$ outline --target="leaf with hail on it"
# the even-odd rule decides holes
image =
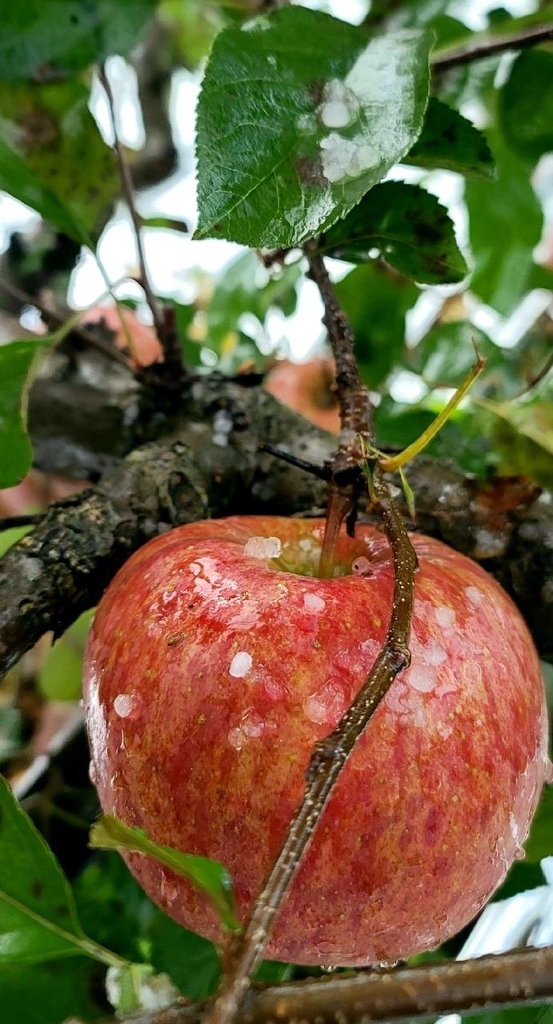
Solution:
[[[218,237],[257,247],[294,247],[328,228],[343,216],[411,149],[421,131],[428,94],[428,57],[433,34],[420,30],[407,30],[371,39],[360,29],[319,12],[293,6],[256,19],[242,28],[228,28],[216,38],[208,64],[198,106],[197,145],[199,224],[196,238]]]
[[[159,845],[152,841],[142,829],[128,826],[113,815],[105,815],[100,818],[92,828],[90,834],[90,845],[94,848],[111,849],[139,853],[154,859],[178,874],[184,877],[207,895],[220,917],[222,926],[228,930],[234,931],[240,927],[235,915],[233,888],[229,873],[223,865],[207,858],[183,853],[168,846]]]

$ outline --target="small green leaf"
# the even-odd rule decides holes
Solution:
[[[545,786],[543,790],[540,802],[535,816],[533,820],[528,838],[525,844],[526,860],[530,862],[538,862],[547,857],[553,856],[553,787]]]
[[[249,251],[241,254],[227,266],[215,286],[207,311],[206,333],[209,345],[221,356],[224,341],[231,331],[238,331],[241,316],[246,313],[253,315],[262,325],[270,306],[281,308],[287,316],[294,312],[297,301],[296,285],[300,276],[300,266],[296,263],[284,268],[278,277],[271,277],[255,254]]]
[[[470,283],[471,291],[503,315],[511,313],[527,290],[533,270],[533,252],[541,237],[543,221],[543,211],[529,179],[527,166],[510,151],[499,136],[494,136],[492,143],[497,163],[497,181],[468,180],[466,185],[465,198],[469,214],[470,242],[475,264]]]
[[[240,927],[235,916],[233,892],[230,876],[225,868],[217,862],[204,857],[186,854],[167,846],[161,846],[152,841],[142,829],[127,826],[114,816],[104,814],[91,829],[90,838],[90,845],[95,848],[126,850],[152,857],[189,881],[208,896],[220,916],[222,925],[229,930],[235,930]]]
[[[553,53],[539,49],[532,49],[521,53],[513,63],[509,77],[499,94],[499,117],[504,136],[512,148],[523,157],[535,162],[544,154],[553,150]]]
[[[421,134],[413,147],[404,159],[405,163],[412,164],[426,168],[442,168],[457,172],[468,177],[489,179],[494,177],[495,163],[487,142],[482,133],[457,111],[434,97],[430,97]]]
[[[5,963],[33,963],[82,952],[83,934],[77,919],[73,898],[68,883],[52,853],[28,817],[19,806],[5,780],[0,777],[0,861],[8,870],[3,870],[0,879],[0,959]]]
[[[345,218],[334,225],[321,239],[321,250],[331,256],[357,263],[365,262],[380,254],[388,263],[405,276],[422,283],[433,284],[453,283],[463,279],[469,269],[457,245],[451,220],[437,199],[417,186],[396,182],[388,182],[374,187]]]
[[[219,237],[261,247],[295,246],[319,233],[345,214],[410,150],[420,132],[428,94],[428,56],[432,38],[429,32],[414,30],[375,37],[368,43],[364,31],[324,14],[299,7],[289,7],[247,23],[246,29],[230,28],[221,32],[215,41],[206,71],[198,108],[197,141],[199,225],[196,237]]]
[[[49,700],[78,700],[82,693],[82,664],[85,641],[94,611],[86,611],[78,618],[52,646],[39,672],[39,682],[41,690]]]
[[[24,159],[4,138],[4,128],[0,121],[0,188],[16,199],[29,206],[42,216],[60,231],[81,242],[86,243],[86,226],[79,222],[66,204],[31,171]]]
[[[4,4],[2,15],[2,32],[0,36],[0,66],[2,78],[10,80],[38,78],[56,73],[71,73],[85,68],[93,63],[102,61],[112,54],[127,54],[135,47],[153,11],[156,0],[89,0],[85,3],[80,0],[25,0],[25,3]]]
[[[32,449],[26,427],[26,395],[29,384],[29,379],[36,357],[46,349],[50,343],[49,339],[17,340],[0,347],[0,448],[2,455],[0,462],[0,489],[11,487],[21,480],[30,467],[32,459]]]
[[[0,116],[2,120],[4,137],[16,147],[28,169],[57,199],[74,219],[75,225],[84,232],[92,232],[105,208],[119,193],[119,180],[113,151],[104,143],[89,109],[90,91],[81,81],[72,80],[39,85],[32,83],[0,83]]]
[[[156,970],[167,971],[182,993],[190,999],[202,999],[214,994],[219,981],[221,969],[219,955],[213,943],[192,932],[185,929],[164,914],[157,908],[153,908],[148,920],[147,936],[151,943],[151,951],[149,957]]]
[[[519,432],[543,448],[549,455],[553,455],[553,374],[551,370],[537,385],[518,398],[509,402],[494,402],[481,400],[481,404],[492,411],[507,422]]]

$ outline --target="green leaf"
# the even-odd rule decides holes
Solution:
[[[86,611],[78,618],[52,646],[39,672],[38,680],[42,691],[49,700],[78,700],[82,693],[82,665],[85,641],[94,611]]]
[[[531,862],[537,862],[546,857],[553,856],[553,789],[549,786],[544,786],[541,799],[531,827],[530,833],[525,844],[526,859]]]
[[[286,315],[291,315],[294,311],[297,301],[296,287],[300,274],[300,268],[297,263],[284,268],[278,277],[271,277],[255,253],[247,251],[241,254],[227,266],[216,284],[207,309],[207,323],[206,332],[209,345],[221,356],[223,342],[230,332],[238,330],[240,317],[245,313],[253,314],[262,324],[270,307],[275,306],[282,309]]]
[[[535,49],[522,52],[513,63],[509,77],[499,94],[499,117],[504,136],[512,148],[523,157],[535,162],[545,153],[553,150],[553,53],[543,50]]]
[[[39,85],[29,84],[0,83],[0,117],[3,121],[3,135],[14,144],[30,172],[53,194],[73,218],[82,238],[82,232],[92,232],[107,204],[117,196],[120,187],[113,151],[104,143],[88,107],[91,92],[82,82],[74,80]]]
[[[355,351],[364,380],[372,388],[376,388],[385,379],[400,357],[405,343],[405,317],[408,310],[414,305],[419,293],[415,285],[379,264],[372,263],[355,269],[336,285],[336,294],[351,323],[355,338]]]
[[[420,133],[427,98],[430,33],[415,30],[374,38],[367,44],[364,31],[318,12],[292,6],[252,21],[244,29],[226,28],[215,40],[199,100],[197,145],[199,222],[197,237],[222,237],[256,247],[296,246],[330,226],[338,217],[343,217],[409,150]]]
[[[2,871],[0,879],[0,959],[5,963],[33,963],[82,952],[83,934],[76,915],[76,910],[69,885],[52,853],[28,817],[18,805],[6,781],[0,778],[0,862],[10,869]]]
[[[8,80],[38,78],[56,73],[73,73],[114,54],[127,54],[135,47],[154,9],[156,0],[80,0],[25,0],[25,3],[5,4],[2,14],[2,31],[0,37],[0,61],[1,77]]]
[[[457,172],[468,177],[489,179],[494,177],[495,163],[487,142],[482,133],[457,111],[434,97],[430,97],[421,134],[415,144],[404,159],[405,163],[412,164],[426,168],[442,168]]]
[[[21,751],[24,746],[23,735],[23,723],[20,709],[12,703],[7,703],[0,706],[0,762],[6,760]]]
[[[157,908],[153,908],[145,933],[151,943],[150,959],[156,970],[168,972],[183,994],[190,999],[200,999],[207,998],[215,992],[220,978],[220,958],[213,943],[183,928],[165,915]]]
[[[143,854],[153,858],[188,880],[208,896],[220,916],[222,925],[229,930],[236,930],[239,926],[235,916],[233,891],[230,876],[225,868],[217,862],[204,857],[186,854],[167,846],[161,846],[149,839],[143,829],[127,826],[114,816],[105,814],[92,828],[90,835],[90,845],[94,848],[125,850]]]
[[[517,431],[541,447],[549,456],[553,455],[553,371],[550,371],[539,383],[517,399],[507,402],[497,402],[489,400],[481,400],[482,405],[503,419]]]
[[[446,211],[436,198],[417,186],[396,182],[388,182],[374,187],[345,218],[334,225],[321,239],[321,250],[331,256],[357,263],[365,262],[378,255],[405,276],[422,283],[431,284],[453,283],[463,279],[468,270],[466,263],[456,244],[452,223]]]
[[[87,241],[85,225],[78,220],[67,205],[35,174],[31,171],[23,157],[3,138],[3,128],[0,123],[0,188],[16,199],[29,206],[62,232],[83,243]]]
[[[507,1009],[491,1010],[481,1014],[467,1016],[464,1020],[469,1024],[553,1024],[553,1010],[551,1006],[541,1005]]]
[[[32,527],[15,527],[0,532],[0,557],[2,557],[11,546],[16,543],[32,530]],[[1,425],[0,427],[0,437],[1,435]],[[1,421],[1,414],[0,416],[0,423]]]
[[[1,1024],[59,1024],[67,1019],[97,1020],[106,1014],[106,1003],[97,1001],[101,991],[101,980],[98,976],[98,967],[90,959],[83,957],[74,957],[69,960],[52,961],[45,963],[17,966],[0,964]]]
[[[218,984],[220,973],[220,957],[213,943],[183,928],[154,905],[131,874],[121,857],[110,851],[102,851],[95,856],[75,882],[74,891],[80,918],[86,932],[98,942],[130,960],[146,959],[156,971],[168,973],[183,994],[192,999],[201,999],[213,994]]]
[[[475,264],[470,283],[470,290],[502,314],[507,315],[515,308],[526,291],[533,268],[533,252],[541,237],[543,214],[541,206],[529,180],[527,166],[508,150],[498,137],[492,143],[497,162],[498,177],[496,181],[467,181],[465,195],[470,221],[470,241]]]
[[[0,449],[2,456],[0,463],[0,489],[12,486],[19,482],[30,468],[32,457],[32,449],[26,427],[26,395],[35,358],[47,348],[50,342],[46,338],[36,340],[17,340],[0,347]]]
[[[482,374],[471,391],[471,395],[484,391],[488,394],[491,381],[496,385],[503,384],[503,370],[509,366],[505,359],[505,353],[490,341],[484,333],[465,321],[438,324],[429,331],[414,349],[409,352],[408,368],[420,374],[429,388],[458,386],[475,363],[474,344],[485,360],[485,366]]]

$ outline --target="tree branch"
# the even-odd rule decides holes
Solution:
[[[433,71],[441,72],[511,50],[522,50],[553,39],[553,24],[549,23],[541,26],[536,26],[516,32],[510,35],[506,33],[500,36],[475,39],[464,46],[446,51],[431,58],[431,66]]]
[[[405,1021],[419,1020],[440,1014],[459,1013],[466,1015],[494,1009],[553,1002],[553,945],[539,949],[530,949],[461,961],[454,961],[400,968],[389,972],[368,971],[252,989],[246,996],[240,1019],[241,1024],[275,1024],[280,1021],[292,1024],[398,1024]],[[189,1003],[183,1000],[182,1005],[176,1005],[160,1012],[149,1012],[127,1018],[129,1024],[173,1024],[201,1024],[205,1019],[206,1003]],[[85,1024],[74,1018],[66,1024]]]

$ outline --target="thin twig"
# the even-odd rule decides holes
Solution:
[[[176,366],[182,372],[183,368],[180,349],[175,333],[167,323],[151,285],[147,268],[142,238],[142,219],[137,209],[132,178],[117,131],[114,97],[105,66],[101,65],[98,72],[100,82],[105,91],[107,98],[114,141],[113,145],[118,163],[122,187],[134,230],[140,269],[141,283],[153,320],[156,333],[164,351],[165,362]]]
[[[0,532],[11,529],[36,525],[42,521],[45,513],[36,513],[38,514],[18,515],[0,518]]]
[[[71,326],[70,333],[76,336],[87,345],[100,351],[110,359],[124,366],[132,373],[133,369],[126,356],[112,345],[98,336],[98,324],[92,323],[87,327],[76,325]],[[36,307],[41,314],[47,327],[54,323],[62,327],[68,319],[42,302],[37,297],[33,296],[9,282],[0,279],[0,289],[23,304]]]
[[[511,50],[522,50],[553,39],[553,24],[549,23],[544,25],[531,27],[510,35],[506,34],[492,38],[476,39],[464,46],[437,55],[431,59],[431,66],[433,71],[444,71]]]

